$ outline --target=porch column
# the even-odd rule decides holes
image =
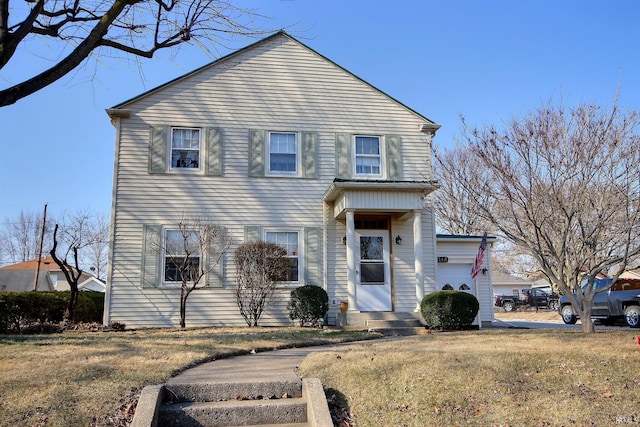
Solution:
[[[346,213],[346,231],[347,245],[346,249],[347,269],[348,291],[348,296],[349,310],[356,310],[356,269],[355,250],[356,244],[355,237],[355,232],[354,211],[348,210]]]
[[[422,222],[421,219],[422,211],[414,211],[413,216],[413,235],[414,247],[415,269],[415,291],[417,302],[417,306],[416,311],[420,311],[420,304],[425,295],[424,290],[424,283],[423,260],[424,259],[423,250]]]

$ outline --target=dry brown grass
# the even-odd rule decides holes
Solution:
[[[563,323],[561,317],[557,311],[549,310],[540,310],[536,312],[535,309],[520,310],[509,312],[505,312],[501,309],[497,309],[494,314],[496,319],[508,321],[509,320],[520,320],[533,321],[548,322]]]
[[[268,349],[314,342],[334,342],[367,337],[363,332],[333,332],[296,328],[221,328],[217,329],[186,329],[145,330],[114,333],[70,332],[56,335],[18,336],[0,336],[0,426],[105,426],[118,425],[119,419],[112,417],[120,406],[128,404],[144,385],[166,382],[173,372],[198,361],[258,349]]]
[[[554,426],[585,425],[604,426],[640,423],[640,380],[636,373],[640,360],[640,348],[635,331],[609,331],[587,336],[576,330],[484,330],[472,332],[438,333],[390,342],[372,342],[358,345],[350,350],[311,354],[300,367],[303,376],[320,378],[324,386],[344,396],[357,426],[445,426],[462,425],[485,426]]]

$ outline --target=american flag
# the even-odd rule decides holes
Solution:
[[[477,275],[481,272],[484,261],[487,244],[487,233],[485,232],[483,236],[482,240],[471,271],[471,276],[475,281]]]

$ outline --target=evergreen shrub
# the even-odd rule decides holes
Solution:
[[[18,334],[23,333],[35,333],[58,332],[62,330],[57,325],[63,321],[70,296],[70,291],[56,292],[39,292],[6,292],[0,293],[0,333]],[[101,323],[104,305],[104,294],[96,292],[80,292],[76,309],[76,322],[97,322]]]
[[[306,285],[295,289],[291,292],[291,297],[288,304],[289,315],[290,319],[299,321],[300,326],[316,326],[321,318],[323,319],[329,308],[328,296],[326,291],[318,286],[310,285]]]
[[[421,311],[426,325],[428,329],[451,330],[468,329],[477,315],[479,308],[479,303],[477,299],[474,295],[465,292],[457,291],[438,291],[424,297],[421,303]]]

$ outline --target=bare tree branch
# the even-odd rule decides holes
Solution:
[[[98,48],[110,49],[130,55],[148,58],[152,58],[155,52],[193,41],[202,46],[209,46],[215,49],[219,46],[224,46],[225,38],[235,35],[253,36],[273,31],[256,29],[253,19],[259,15],[234,5],[227,0],[116,0],[109,2],[98,0],[88,0],[81,3],[77,0],[63,0],[54,2],[36,1],[25,16],[14,22],[9,22],[14,16],[9,14],[12,4],[22,0],[0,0],[0,70],[8,64],[27,35],[54,41],[57,49],[63,54],[71,47],[71,51],[50,67],[12,86],[0,90],[0,106],[10,105],[56,81],[77,67],[86,59],[92,56]]]

